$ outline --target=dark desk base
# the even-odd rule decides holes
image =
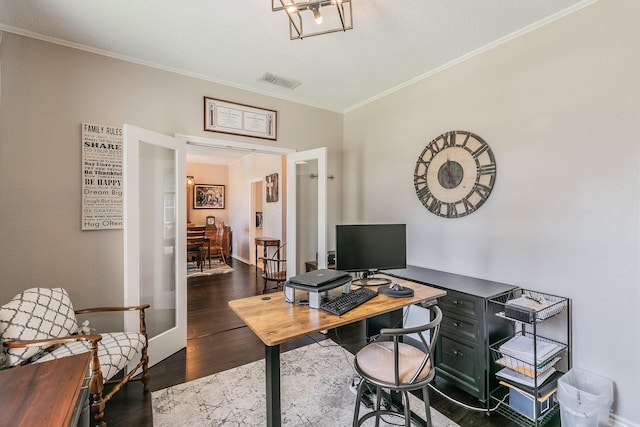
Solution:
[[[270,346],[265,345],[266,383],[267,427],[281,427],[281,386],[280,363],[280,345]],[[366,323],[366,336],[368,342],[377,336],[382,328],[402,326],[403,316],[403,310],[399,309],[392,312],[365,319]],[[427,426],[423,419],[412,413],[415,417],[415,419],[420,425]],[[396,407],[402,408],[402,404],[394,397],[392,401]]]
[[[280,373],[280,346],[265,346],[266,376],[266,385],[267,423],[267,427],[277,427],[281,426],[281,416]]]

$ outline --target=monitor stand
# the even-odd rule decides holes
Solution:
[[[352,284],[359,286],[377,286],[390,284],[393,282],[387,278],[380,278],[372,277],[377,273],[373,272],[364,272],[362,276],[357,279],[353,280]]]

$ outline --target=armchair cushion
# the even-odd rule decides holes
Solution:
[[[145,338],[143,334],[134,332],[116,332],[112,333],[101,333],[102,339],[98,344],[98,356],[104,380],[107,381],[112,378],[127,365],[130,361],[135,359],[136,353],[140,352],[144,346],[145,342]],[[34,362],[37,363],[48,361],[59,358],[83,353],[89,351],[89,343],[83,341],[79,341],[62,345]]]
[[[31,340],[63,337],[76,333],[78,326],[72,303],[66,291],[61,288],[30,288],[15,296],[12,300],[0,307],[0,341],[17,340]],[[18,365],[43,352],[44,348],[40,347],[29,347],[25,348],[8,349],[2,348],[6,356],[6,364],[10,366]]]

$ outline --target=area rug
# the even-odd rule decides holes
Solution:
[[[235,271],[234,269],[228,265],[218,260],[211,260],[211,268],[209,268],[209,262],[205,260],[205,264],[202,272],[195,262],[187,262],[187,277],[191,277],[206,276],[218,274],[224,274]]]
[[[326,340],[281,354],[281,393],[283,426],[336,427],[351,425],[355,402],[355,394],[349,388],[354,376],[353,355],[330,340]],[[158,427],[199,426],[266,426],[265,369],[265,360],[260,360],[249,364],[152,393],[152,406],[154,426]],[[454,427],[459,426],[432,408],[431,412],[434,427]],[[418,399],[411,395],[411,409],[424,418],[424,404]],[[384,417],[393,424],[380,423],[385,426],[402,424],[400,418]],[[373,419],[363,425],[374,425]],[[362,407],[361,414],[367,411]]]

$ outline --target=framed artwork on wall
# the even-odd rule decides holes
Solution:
[[[266,179],[266,202],[278,202],[278,173],[272,173],[274,174],[267,175],[265,179]]]
[[[273,140],[277,140],[277,111],[268,109],[211,98],[204,96],[204,130],[207,131],[231,134]]]
[[[194,209],[225,209],[225,185],[195,184],[194,187],[194,198],[193,196]]]

